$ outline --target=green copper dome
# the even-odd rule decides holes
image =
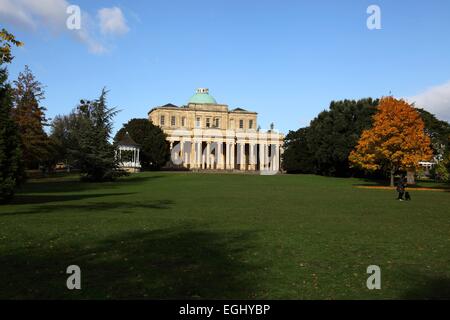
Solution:
[[[197,89],[197,93],[190,98],[189,103],[200,104],[217,104],[216,100],[210,95],[209,94],[209,90],[205,88],[199,88],[201,89]]]

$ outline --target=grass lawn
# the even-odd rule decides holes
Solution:
[[[259,176],[255,175],[173,173],[140,173],[114,183],[92,184],[79,182],[76,177],[49,179],[30,182],[18,193],[14,203],[0,207],[0,298],[102,298],[165,298],[317,299],[450,298],[450,191],[411,191],[412,202],[398,202],[394,191],[355,188],[371,182],[354,179],[329,178],[306,175]],[[73,264],[80,266],[82,274],[82,290],[66,290],[66,267]],[[367,290],[366,285],[366,267],[373,264],[381,267],[381,290]]]

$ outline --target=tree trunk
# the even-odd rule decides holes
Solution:
[[[415,171],[413,170],[408,170],[407,173],[407,183],[410,185],[414,185],[415,183],[415,176],[414,178]]]
[[[390,186],[393,187],[394,187],[394,177],[395,171],[396,170],[392,169],[390,171]]]

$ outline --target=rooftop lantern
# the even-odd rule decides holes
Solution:
[[[196,104],[217,104],[216,100],[209,94],[209,89],[207,88],[199,88],[196,90],[196,94],[194,95],[190,98],[189,103]]]

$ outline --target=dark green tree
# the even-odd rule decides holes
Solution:
[[[285,139],[285,151],[283,157],[283,167],[287,172],[306,173],[339,176],[347,176],[355,174],[365,174],[349,167],[348,156],[355,146],[363,130],[370,128],[379,101],[369,98],[356,101],[352,100],[335,101],[331,102],[329,110],[321,112],[311,123],[309,127],[289,132]],[[432,114],[422,109],[417,109],[420,113],[425,124],[426,133],[430,136],[434,152],[438,158],[442,158],[445,164],[449,163],[450,140],[450,124],[437,118]],[[381,172],[374,172],[371,176],[379,176]]]
[[[75,133],[78,127],[78,115],[74,112],[72,112],[68,115],[59,115],[54,118],[51,124],[50,140],[50,144],[53,151],[51,159],[52,159],[52,163],[62,162],[71,167],[75,167],[75,160],[73,156],[73,152],[69,152],[77,143],[75,136]]]
[[[356,145],[363,130],[370,128],[372,121],[372,117],[376,112],[376,108],[378,100],[369,99],[353,100],[331,101],[329,110],[321,112],[311,123],[308,133],[308,145],[312,153],[317,173],[324,175],[335,176],[348,176],[352,174],[353,170],[349,168],[348,157],[350,153]]]
[[[431,140],[431,144],[435,155],[439,158],[443,158],[450,150],[450,125],[448,122],[437,119],[436,116],[425,110],[420,108],[416,108],[420,113],[425,125],[425,133],[429,136]]]
[[[124,125],[117,133],[114,140],[116,142],[120,141],[124,136],[128,132],[132,139],[139,144],[141,149],[140,154],[140,161],[144,169],[158,170],[168,162],[170,158],[170,149],[166,139],[166,136],[160,128],[147,119],[132,119]]]
[[[285,143],[285,154],[283,158],[285,162],[284,166],[287,171],[292,172],[312,173],[324,175],[337,176],[349,176],[355,173],[355,169],[350,169],[348,161],[348,156],[357,143],[362,131],[370,127],[372,122],[372,117],[375,113],[378,100],[369,99],[356,100],[331,101],[329,110],[323,111],[313,120],[308,128],[304,128],[291,134],[287,135]]]
[[[425,110],[420,108],[417,108],[425,124],[425,130],[431,140],[431,144],[435,157],[439,162],[433,169],[431,172],[434,179],[441,181],[445,181],[449,182],[450,170],[450,125],[448,122],[437,119],[436,116]]]
[[[69,151],[75,160],[77,167],[81,170],[83,180],[95,182],[110,181],[123,174],[119,169],[114,147],[109,141],[113,123],[113,118],[119,112],[114,108],[108,108],[106,101],[107,90],[103,89],[99,98],[93,101],[85,100],[81,100],[76,112],[76,119],[71,133],[71,138],[74,142],[73,146]]]
[[[13,197],[15,189],[24,181],[24,176],[23,163],[21,159],[21,141],[18,127],[14,121],[12,115],[12,109],[13,105],[12,96],[12,89],[7,80],[8,74],[4,64],[12,62],[13,57],[11,54],[11,45],[21,46],[20,42],[16,41],[13,35],[9,34],[5,29],[0,30],[0,202],[7,202]]]
[[[309,148],[307,141],[307,137],[309,128],[307,127],[305,128],[301,128],[296,131],[289,131],[285,138],[284,145],[284,152],[282,156],[282,163],[283,169],[290,173],[316,173],[316,169],[312,160],[313,155]]]

